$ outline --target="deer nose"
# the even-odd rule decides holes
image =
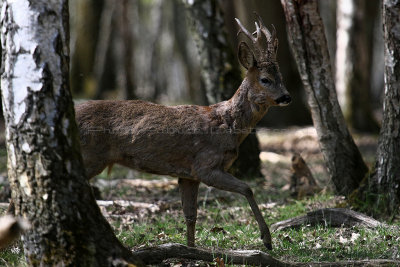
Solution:
[[[285,95],[284,95],[275,100],[275,101],[278,105],[283,106],[287,105],[291,103],[291,96],[287,94]]]

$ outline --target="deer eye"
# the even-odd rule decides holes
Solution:
[[[259,81],[262,81],[260,82],[266,85],[268,85],[272,84],[271,80],[270,80],[266,78],[263,78]]]

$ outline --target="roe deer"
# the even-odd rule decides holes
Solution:
[[[76,106],[76,117],[80,133],[82,153],[85,167],[89,178],[99,174],[108,166],[117,163],[138,170],[156,174],[168,175],[179,178],[179,185],[183,210],[187,227],[187,246],[195,246],[195,226],[197,215],[197,201],[198,187],[200,182],[218,189],[238,193],[246,197],[253,212],[260,229],[263,242],[268,249],[272,249],[271,238],[269,229],[257,205],[250,186],[226,172],[238,155],[238,147],[256,124],[266,113],[269,107],[276,105],[284,106],[291,102],[291,98],[283,84],[276,58],[278,43],[274,29],[271,34],[256,13],[258,21],[256,25],[256,32],[252,34],[236,19],[242,33],[252,41],[253,50],[244,41],[239,44],[238,55],[240,63],[247,71],[246,76],[237,91],[231,99],[209,106],[184,105],[176,106],[165,106],[138,100],[114,101],[89,101]],[[266,47],[263,49],[263,33],[266,40]]]

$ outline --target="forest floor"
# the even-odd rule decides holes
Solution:
[[[268,224],[299,216],[320,208],[341,207],[346,205],[345,198],[332,194],[332,185],[325,170],[314,128],[292,128],[283,130],[260,129],[257,133],[260,141],[263,177],[247,181],[254,191],[255,197]],[[99,190],[100,207],[103,213],[112,225],[118,238],[127,246],[133,250],[168,243],[178,243],[185,244],[185,232],[186,228],[180,202],[177,179],[140,173],[116,165],[108,177],[106,170],[92,182]],[[334,228],[321,224],[316,226],[305,225],[297,229],[277,230],[272,232],[274,250],[268,253],[280,260],[294,262],[333,262],[343,260],[385,259],[400,260],[400,222],[395,220],[385,226],[370,228],[356,226],[349,228],[344,227]],[[196,246],[212,250],[216,249],[225,250],[229,249],[266,251],[262,243],[257,225],[245,198],[228,192],[221,191],[201,185],[198,200],[198,217],[196,229]],[[294,152],[300,153],[305,160],[322,190],[313,196],[297,199],[290,196],[289,187],[291,173],[291,158]],[[377,137],[369,135],[355,135],[356,142],[369,166],[373,166],[376,151]],[[0,252],[0,265],[12,266],[17,265],[24,265],[21,244],[17,243],[7,249]],[[5,177],[5,163],[6,157],[5,150],[1,148],[0,153],[0,190],[0,202],[6,202]],[[173,259],[164,262],[164,266],[210,266],[209,262],[191,262],[187,260]]]

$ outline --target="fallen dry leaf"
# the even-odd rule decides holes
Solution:
[[[216,262],[216,266],[221,267],[225,267],[224,260],[218,257],[214,259],[214,262]]]

